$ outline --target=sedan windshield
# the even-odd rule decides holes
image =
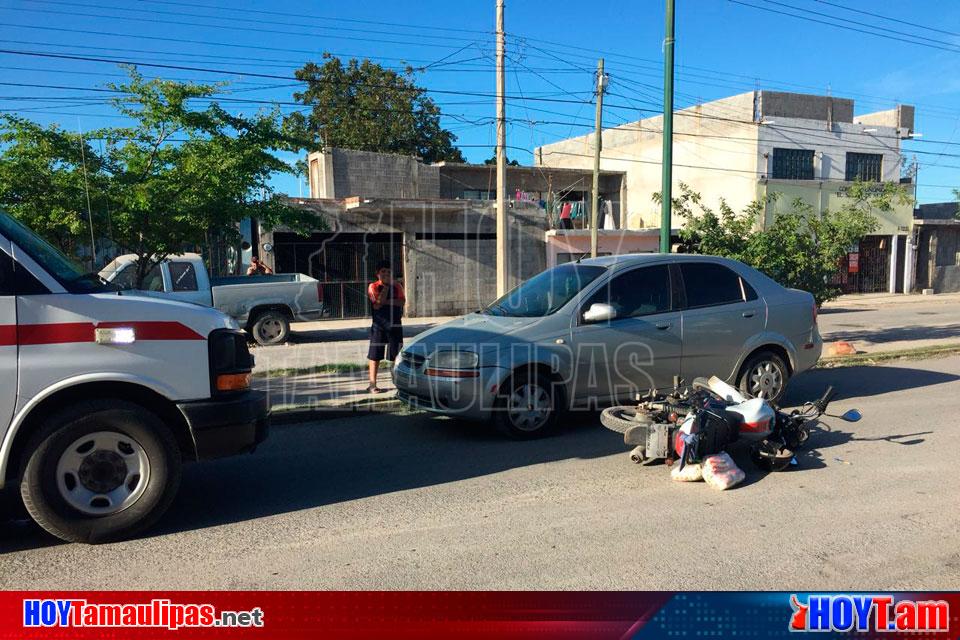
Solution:
[[[606,271],[605,267],[575,263],[567,263],[545,271],[521,284],[485,309],[483,313],[491,315],[514,317],[540,317],[551,314],[560,309],[590,283]]]
[[[83,269],[60,251],[8,214],[0,210],[0,232],[35,261],[71,293],[89,293],[116,289],[104,281],[95,273],[85,273]]]

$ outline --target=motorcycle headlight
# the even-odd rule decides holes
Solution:
[[[479,357],[477,353],[469,351],[438,351],[429,358],[429,367],[437,369],[473,369],[477,367],[479,362]]]

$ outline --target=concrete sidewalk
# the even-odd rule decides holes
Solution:
[[[259,347],[252,349],[257,361],[255,386],[270,393],[272,404],[277,412],[327,411],[339,413],[357,411],[394,410],[399,406],[387,367],[381,369],[379,387],[389,389],[387,393],[374,395],[367,392],[366,356],[369,318],[293,324],[294,336],[289,344],[273,347]],[[825,342],[851,342],[858,353],[874,356],[905,350],[943,348],[960,344],[960,294],[914,295],[865,294],[845,296],[824,305],[819,314],[818,323]],[[453,317],[408,318],[403,329],[406,340]]]

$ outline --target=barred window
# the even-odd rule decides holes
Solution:
[[[846,181],[881,181],[882,177],[882,154],[872,154],[866,153],[848,152],[846,155],[846,168],[845,177]]]
[[[771,176],[774,179],[786,179],[809,180],[814,179],[814,150],[774,148]]]

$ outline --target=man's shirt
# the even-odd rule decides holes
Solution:
[[[376,280],[368,286],[367,294],[370,304],[373,324],[384,328],[401,327],[403,304],[390,304],[391,301],[405,302],[405,296],[403,288],[398,282],[388,285]],[[380,308],[376,308],[376,304],[383,290],[387,290]]]

